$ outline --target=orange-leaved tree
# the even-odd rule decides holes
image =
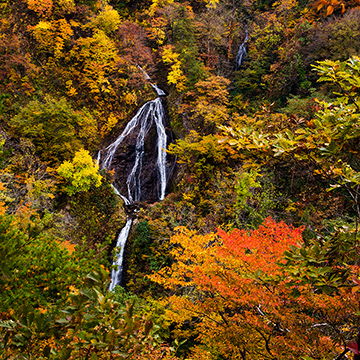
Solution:
[[[358,294],[339,287],[336,292],[329,294],[314,289],[310,283],[296,281],[286,268],[283,253],[288,249],[299,249],[303,246],[302,230],[268,218],[258,229],[248,232],[236,229],[228,233],[220,230],[215,234],[199,235],[182,227],[171,240],[174,247],[172,254],[175,261],[171,267],[165,268],[151,276],[152,280],[162,285],[168,291],[167,298],[163,300],[168,306],[168,316],[177,326],[175,336],[196,339],[197,345],[193,347],[193,359],[214,359],[220,356],[224,359],[331,359],[349,350],[346,345],[353,334],[349,330],[356,322]]]

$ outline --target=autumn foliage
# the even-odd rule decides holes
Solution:
[[[0,337],[0,357],[11,359],[159,359],[324,360],[360,359],[359,310],[360,125],[360,0],[77,0],[1,0],[0,5]],[[119,173],[100,169],[94,160],[118,135],[141,106],[157,96],[155,84],[164,91],[167,134],[167,192],[163,202],[138,202],[133,213],[113,191],[112,185]],[[123,282],[125,289],[107,292],[115,239],[129,215],[135,218],[125,250]],[[146,149],[156,145],[155,135],[150,130]],[[127,156],[115,156],[116,162],[127,168]],[[132,154],[131,138],[124,146]],[[243,62],[235,64],[240,50]]]
[[[167,297],[162,301],[170,306],[167,315],[176,325],[176,332],[178,336],[186,338],[196,334],[197,345],[193,350],[193,359],[214,358],[220,355],[226,358],[253,359],[266,358],[288,359],[328,357],[344,350],[346,334],[349,330],[351,321],[356,321],[355,313],[357,308],[358,294],[339,288],[335,294],[329,295],[317,292],[308,284],[295,283],[289,286],[288,282],[292,275],[286,270],[283,253],[291,248],[300,248],[303,244],[302,229],[297,229],[282,222],[277,223],[269,217],[258,229],[247,233],[243,230],[234,229],[228,233],[220,230],[215,234],[200,235],[181,227],[171,241],[175,247],[171,253],[175,261],[171,267],[165,268],[151,276],[152,280],[162,285],[167,291]],[[337,333],[343,335],[334,338]]]

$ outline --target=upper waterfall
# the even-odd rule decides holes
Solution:
[[[129,122],[123,131],[113,143],[103,150],[98,157],[100,168],[104,168],[111,169],[113,164],[114,158],[119,147],[123,143],[125,138],[130,137],[137,137],[133,144],[135,147],[135,160],[131,170],[127,177],[126,181],[127,193],[121,195],[121,191],[114,185],[119,194],[131,203],[142,200],[141,194],[142,194],[141,178],[143,166],[143,159],[145,152],[145,139],[153,125],[155,124],[157,135],[156,148],[157,146],[157,163],[152,165],[158,168],[160,189],[158,196],[160,200],[164,199],[166,187],[166,157],[167,137],[165,127],[165,111],[161,100],[159,97],[154,100],[148,102],[143,105]]]
[[[239,70],[242,64],[242,63],[246,56],[247,55],[246,46],[245,47],[247,40],[248,42],[249,36],[248,31],[246,31],[245,37],[244,41],[240,44],[235,60],[235,64],[236,70]]]

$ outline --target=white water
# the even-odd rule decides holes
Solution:
[[[159,96],[166,96],[166,93],[155,84],[152,83],[151,80],[150,76],[145,72],[139,64],[136,65],[143,74],[146,80],[147,80],[151,83],[150,84],[157,94]]]
[[[246,42],[248,41],[249,35],[248,37],[248,33],[246,30],[246,35],[244,40],[242,44],[239,47],[235,61],[236,66],[236,70],[240,69],[241,66],[244,58],[245,58],[247,54],[246,47]]]
[[[157,135],[157,161],[155,165],[158,169],[159,173],[159,200],[164,200],[167,182],[166,175],[166,153],[167,139],[164,122],[165,118],[165,111],[160,97],[156,99],[148,102],[141,107],[133,118],[129,122],[118,138],[104,150],[99,151],[98,160],[101,168],[106,168],[110,169],[117,149],[124,139],[138,129],[138,134],[136,140],[136,153],[134,165],[126,181],[127,192],[127,196],[121,194],[119,190],[113,184],[114,191],[124,201],[125,205],[130,205],[137,201],[141,201],[141,180],[144,150],[144,145],[146,136],[153,125],[155,124]],[[114,263],[117,267],[117,271],[113,270],[111,276],[111,283],[109,289],[112,290],[115,286],[121,282],[124,249],[130,230],[132,222],[132,218],[128,217],[125,227],[121,231],[118,237],[116,246],[120,249],[117,259]],[[155,85],[151,84],[154,88],[159,96],[164,96],[166,94]]]
[[[136,64],[136,65],[143,74],[146,80],[151,81],[151,78],[150,77],[143,69],[139,64]]]
[[[155,84],[150,83],[152,84],[150,84],[156,92],[158,96],[166,96],[166,93]]]
[[[158,137],[157,146],[158,151],[157,164],[160,175],[160,190],[159,199],[163,200],[165,196],[166,182],[166,154],[167,138],[164,123],[165,113],[160,97],[144,104],[126,126],[124,130],[118,138],[104,150],[102,151],[105,155],[100,164],[101,168],[110,168],[117,149],[124,139],[136,129],[140,128],[136,140],[136,156],[134,165],[126,181],[127,187],[127,198],[129,202],[140,201],[141,197],[141,181],[142,161],[144,153],[144,148],[145,138],[154,122],[155,122]],[[98,160],[100,163],[100,155],[98,155]],[[119,192],[118,196],[124,197]]]
[[[111,283],[109,289],[111,291],[113,290],[116,285],[120,283],[121,279],[122,272],[123,266],[123,257],[125,246],[130,230],[132,223],[132,218],[128,218],[128,219],[125,226],[121,231],[118,237],[116,246],[119,250],[119,253],[116,260],[113,265],[117,265],[117,270],[112,269],[111,278]]]
[[[125,205],[130,205],[130,201],[124,196],[120,194],[120,193],[114,185],[111,185],[114,190],[115,194],[119,196],[124,202]]]
[[[161,101],[156,103],[157,109],[155,113],[154,120],[156,124],[158,139],[157,145],[158,151],[157,163],[160,175],[160,189],[159,200],[163,200],[165,196],[166,184],[166,153],[167,139],[165,129],[163,122],[164,116],[165,116],[163,107],[162,106]]]

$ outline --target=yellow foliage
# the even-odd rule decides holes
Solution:
[[[125,103],[130,105],[133,104],[137,105],[137,98],[136,94],[134,90],[126,92],[123,98],[123,99]]]
[[[164,47],[163,52],[162,58],[164,63],[168,64],[172,64],[178,62],[179,54],[173,51],[174,47],[175,46],[169,45],[168,45]]]
[[[111,131],[118,122],[118,118],[112,113],[111,112],[106,122],[101,128],[101,136],[103,137]]]
[[[159,45],[163,44],[166,38],[166,34],[164,30],[164,29],[167,24],[167,19],[164,17],[156,17],[151,20],[151,27],[149,30],[149,38],[151,39],[155,39]]]
[[[73,96],[77,95],[77,90],[71,85],[73,85],[73,81],[72,80],[68,80],[67,82],[66,80],[66,84],[67,92],[66,90],[67,95],[71,97],[72,96]]]
[[[68,61],[72,64],[83,64],[73,75],[79,81],[80,85],[84,85],[90,93],[97,94],[112,93],[113,89],[107,77],[108,77],[109,72],[115,71],[116,65],[120,59],[114,42],[108,37],[104,31],[96,29],[93,37],[79,38],[76,45],[70,52]],[[95,97],[93,100],[96,101]]]
[[[186,77],[183,72],[181,68],[183,64],[179,58],[179,53],[174,52],[174,48],[171,44],[164,47],[163,52],[162,59],[165,64],[170,64],[171,71],[168,74],[167,79],[169,84],[175,84],[177,91],[183,91],[185,88]]]
[[[74,0],[56,0],[56,4],[62,9],[65,10],[70,10],[74,8],[75,7],[75,3]]]
[[[76,45],[73,50],[71,54],[75,59],[86,62],[90,67],[91,63],[96,63],[105,65],[109,63],[113,63],[113,61],[117,61],[118,57],[116,47],[113,41],[106,35],[104,31],[99,30],[95,30],[95,34],[91,37],[83,38],[79,38]]]
[[[188,101],[184,102],[181,108],[181,112],[188,112],[193,127],[204,133],[209,132],[213,132],[220,125],[228,121],[229,117],[227,105],[228,105],[228,93],[227,86],[229,86],[230,82],[229,80],[223,77],[210,75],[207,79],[198,81],[195,85],[195,89],[186,94]]]
[[[274,9],[276,7],[277,10],[281,12],[290,10],[291,9],[298,5],[297,1],[295,0],[282,0],[274,3],[273,5]]]
[[[53,179],[39,179],[39,175],[35,173],[34,175],[30,174],[26,176],[25,183],[27,192],[25,198],[28,203],[32,203],[36,207],[41,207],[41,205],[45,205],[47,203],[55,197],[53,193],[55,189],[55,183]]]
[[[206,0],[207,5],[205,5],[209,8],[216,8],[219,3],[219,0]]]
[[[40,21],[35,27],[34,36],[36,36],[36,31],[40,32],[50,30],[52,26],[50,22],[46,21]]]
[[[108,118],[107,123],[107,127],[108,131],[112,130],[113,127],[117,124],[118,120],[114,114],[112,113],[111,113]]]
[[[66,191],[69,195],[73,195],[80,191],[89,191],[91,184],[98,188],[101,184],[102,176],[98,173],[99,167],[98,163],[94,163],[88,151],[83,149],[76,152],[72,162],[65,161],[61,164],[57,170],[58,174],[64,178],[67,182]]]
[[[195,198],[195,194],[193,193],[183,193],[182,196],[183,196],[183,200],[186,201],[190,201],[190,202]]]
[[[109,5],[105,5],[103,11],[102,11],[90,22],[89,26],[99,29],[103,31],[107,34],[108,34],[115,31],[119,26],[121,22],[120,16],[118,12]]]
[[[37,42],[37,46],[41,49],[45,50],[54,54],[55,58],[59,58],[63,56],[63,49],[66,42],[70,40],[73,35],[73,31],[70,24],[64,19],[61,19],[56,21],[51,22],[47,21],[40,21],[37,25],[28,28],[32,31],[33,36]]]
[[[37,42],[37,45],[41,48],[48,48],[53,45],[53,38],[51,33],[52,27],[52,26],[51,22],[47,21],[40,21],[37,25],[28,29],[33,31],[33,36]]]
[[[78,137],[83,140],[83,142],[89,146],[93,143],[92,142],[96,140],[97,126],[95,118],[94,118],[90,112],[85,109],[83,109],[83,110],[76,113],[79,115],[78,120],[79,129],[78,130]]]

